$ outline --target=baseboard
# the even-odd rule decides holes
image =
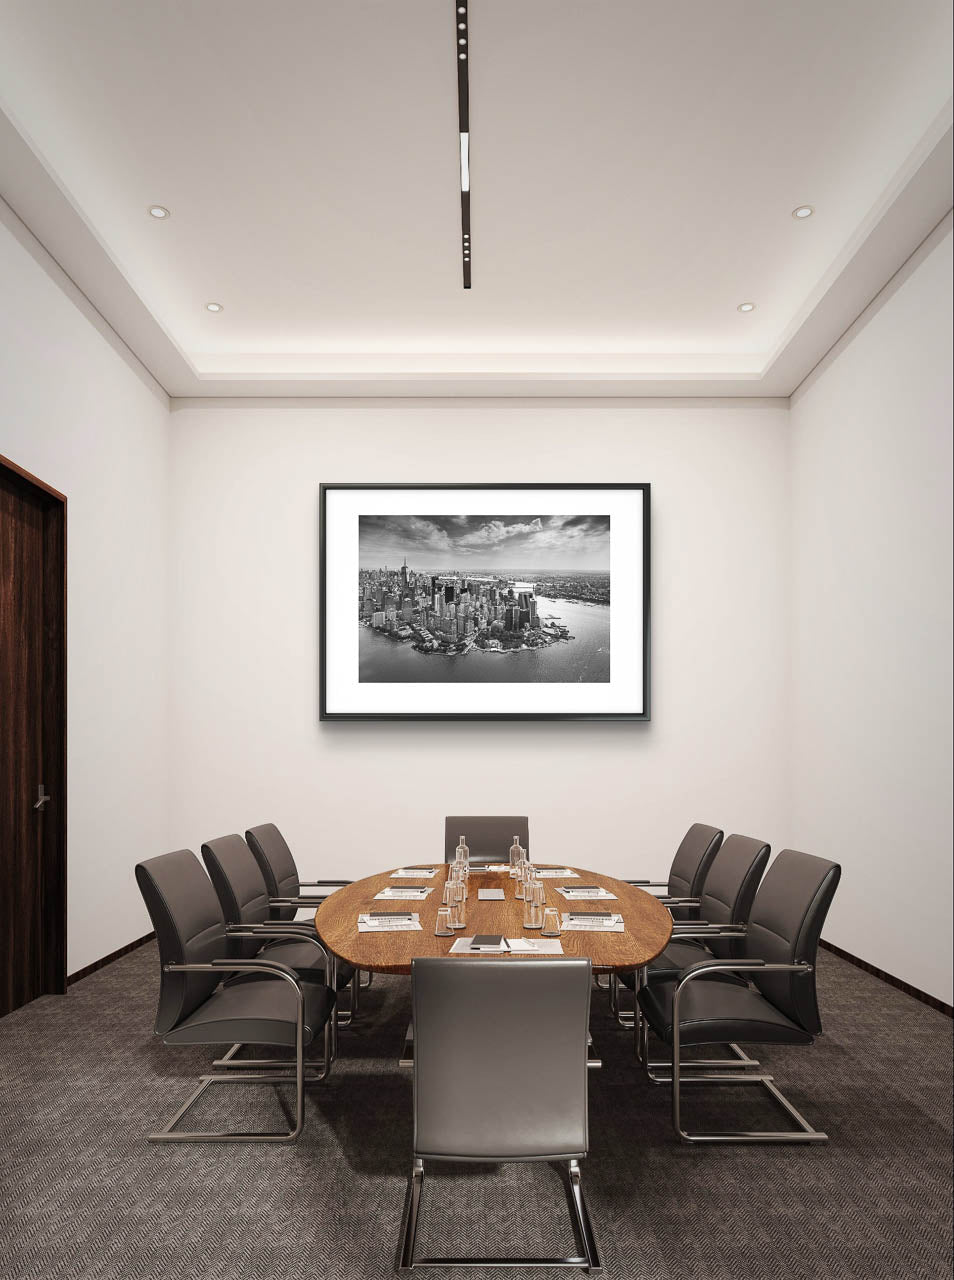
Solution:
[[[900,979],[855,956],[834,944],[821,938],[820,946],[865,971],[875,976],[898,989],[950,1017],[954,1017],[954,1007]]]
[[[156,938],[155,932],[151,932],[145,935],[74,973],[67,976],[67,987],[79,981],[116,960]]]

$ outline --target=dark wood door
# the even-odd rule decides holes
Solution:
[[[63,497],[0,458],[0,1016],[43,994],[65,990],[65,503]]]

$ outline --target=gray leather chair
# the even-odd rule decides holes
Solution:
[[[698,919],[700,914],[699,900],[708,871],[722,843],[723,833],[720,829],[696,822],[688,830],[680,843],[673,860],[667,883],[638,879],[625,882],[647,889],[664,887],[668,892],[663,899],[675,920]]]
[[[335,889],[351,884],[350,880],[327,879],[307,882],[300,880],[297,865],[289,847],[282,834],[275,824],[267,823],[248,829],[245,834],[245,839],[260,869],[267,887],[271,917],[283,921],[294,921],[298,910],[305,908],[317,909],[331,893],[302,894],[302,889]],[[357,1016],[361,984],[359,978],[351,978],[351,1007],[348,1014],[338,1014],[339,1024],[345,1025]],[[339,971],[354,974],[354,970],[339,960]],[[371,987],[373,975],[369,973],[363,987]]]
[[[472,862],[507,862],[514,835],[518,836],[521,845],[529,853],[529,820],[527,816],[446,816],[445,821],[445,863],[454,862],[456,848],[461,834],[465,835]]]
[[[267,1069],[235,1075],[202,1075],[200,1084],[164,1129],[149,1136],[155,1142],[289,1142],[298,1139],[304,1124],[304,1085],[325,1079],[331,1067],[331,1020],[336,994],[322,982],[303,982],[296,971],[272,957],[234,957],[218,897],[198,860],[190,850],[179,850],[138,863],[135,874],[157,935],[160,957],[160,989],[155,1031],[169,1045],[248,1043],[293,1048],[295,1059],[264,1060],[253,1065]],[[294,1127],[286,1132],[173,1132],[175,1126],[207,1087],[216,1082],[294,1083],[296,1091],[296,1114]],[[318,1072],[305,1071],[304,1048],[324,1034],[324,1061]],[[256,976],[257,981],[223,982],[239,974]],[[323,952],[315,938],[307,940],[313,951]]]
[[[740,835],[729,835],[711,862],[704,882],[700,902],[701,921],[674,922],[673,938],[664,952],[639,973],[622,973],[614,976],[613,981],[633,990],[646,981],[672,980],[693,963],[715,957],[729,958],[741,955],[745,931],[755,894],[768,862],[771,847],[761,840]],[[759,1065],[736,1045],[729,1044],[733,1058],[705,1061],[725,1068]],[[619,989],[615,993],[615,1011],[622,1026],[632,1026],[634,1018],[619,1007]],[[731,974],[718,973],[713,980],[745,983],[743,979]],[[669,1064],[648,1061],[649,1069]]]
[[[415,1259],[415,1239],[426,1160],[486,1162],[568,1161],[570,1207],[582,1252],[563,1259],[509,1259],[508,1265],[574,1265],[599,1273],[600,1261],[581,1190],[579,1162],[588,1151],[587,1068],[591,967],[588,960],[523,961],[482,958],[437,958],[412,961],[412,1001],[415,1032],[413,1158],[397,1262],[400,1271],[419,1265],[489,1266],[505,1264],[498,1258]],[[505,1082],[532,1081],[530,1087],[510,1088]]]
[[[301,881],[293,855],[282,834],[275,824],[267,823],[246,830],[245,839],[260,869],[266,885],[272,919],[294,920],[297,910],[309,907],[318,908],[330,894],[301,895],[302,888],[336,888],[348,885],[352,881],[332,879],[310,882]]]
[[[647,983],[637,994],[643,1021],[672,1050],[669,1081],[651,1073],[654,1083],[672,1082],[673,1128],[685,1142],[824,1142],[828,1135],[815,1130],[775,1086],[770,1075],[719,1072],[680,1058],[684,1046],[729,1043],[810,1045],[821,1031],[815,980],[815,966],[819,936],[841,875],[838,864],[794,850],[783,850],[768,870],[756,895],[743,943],[743,956],[697,960],[675,978]],[[689,1132],[682,1126],[680,1085],[706,1083],[762,1085],[799,1126],[795,1131],[770,1132],[752,1131]],[[723,973],[746,977],[746,984],[699,980]],[[644,1035],[643,1061],[649,1061]]]
[[[236,833],[205,842],[201,847],[203,859],[222,908],[230,938],[231,953],[240,959],[268,953],[267,958],[274,959],[296,970],[304,981],[325,981],[325,962],[323,953],[302,940],[275,941],[276,934],[305,932],[314,934],[313,924],[302,922],[286,928],[285,922],[270,920],[268,890],[258,862],[243,838]],[[335,988],[340,991],[351,982],[355,969],[339,959],[335,966]],[[266,930],[268,939],[264,945],[258,933],[260,927]]]

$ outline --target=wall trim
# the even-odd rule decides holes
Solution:
[[[136,949],[155,939],[157,934],[153,931],[116,950],[104,957],[67,976],[67,986],[70,986]]]
[[[950,1017],[954,1017],[954,1007],[873,965],[857,957],[836,945],[820,938],[820,944],[823,948],[894,987]]]

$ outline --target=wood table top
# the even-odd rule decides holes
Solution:
[[[315,926],[326,945],[339,957],[355,967],[372,971],[409,974],[412,958],[446,956],[457,937],[478,934],[499,934],[505,937],[540,937],[540,931],[523,929],[523,902],[514,897],[515,881],[505,872],[470,873],[466,928],[455,931],[454,937],[434,936],[436,917],[449,867],[442,863],[432,863],[438,873],[430,879],[391,878],[391,870],[361,879],[334,892],[315,913]],[[672,933],[672,919],[668,910],[651,894],[615,878],[574,867],[578,878],[545,878],[546,906],[554,906],[561,912],[601,905],[622,915],[626,931],[619,933],[564,931],[560,937],[565,957],[589,958],[596,971],[631,971],[644,965],[664,951]],[[406,909],[418,913],[422,930],[359,934],[356,921],[360,912]],[[618,901],[568,902],[554,888],[560,885],[598,884],[617,896]],[[434,889],[424,901],[374,900],[376,894],[386,887],[410,887],[430,884]],[[504,888],[505,900],[478,901],[479,888]],[[552,959],[557,957],[542,955],[516,958]]]

